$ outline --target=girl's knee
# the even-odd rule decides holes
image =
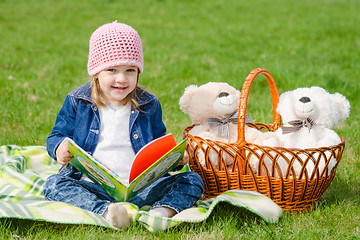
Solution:
[[[63,180],[63,176],[58,174],[56,174],[49,176],[46,180],[44,185],[44,189],[46,187],[52,186],[57,184],[61,181]]]
[[[57,174],[53,175],[52,175],[47,178],[43,186],[43,192],[45,197],[48,198],[49,195],[55,191],[57,191],[59,184],[65,180],[64,178],[65,178],[64,176]]]
[[[196,186],[200,188],[202,192],[204,191],[205,187],[202,179],[199,174],[198,174],[195,172],[185,172],[184,174],[183,172],[184,179],[186,179],[188,183],[194,186]]]

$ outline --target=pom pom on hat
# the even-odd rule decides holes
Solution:
[[[90,39],[89,50],[88,64],[87,66],[89,75],[92,76],[110,67],[121,65],[135,66],[139,68],[139,73],[143,72],[143,53],[141,40],[139,34],[131,27],[125,24],[116,21],[104,25],[95,30]]]

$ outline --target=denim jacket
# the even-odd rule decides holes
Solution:
[[[47,150],[50,156],[56,160],[55,152],[57,148],[66,136],[73,139],[79,146],[92,155],[97,145],[99,136],[101,123],[98,109],[91,99],[91,91],[90,82],[70,92],[67,96],[57,116],[55,124],[50,135],[47,139]],[[162,119],[162,112],[159,100],[153,95],[141,89],[137,89],[138,102],[140,106],[140,111],[132,106],[131,111],[129,125],[130,140],[135,154],[146,144],[155,139],[162,136],[166,133],[166,129]],[[59,171],[58,173],[80,179],[82,174],[68,164]]]

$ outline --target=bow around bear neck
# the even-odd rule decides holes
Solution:
[[[299,130],[303,127],[305,127],[309,129],[309,133],[311,129],[314,125],[316,125],[315,121],[311,118],[309,117],[305,120],[297,120],[289,121],[288,123],[293,126],[289,127],[282,126],[282,133],[285,134],[286,134],[298,131]]]
[[[232,123],[237,124],[238,116],[238,110],[235,110],[234,112],[228,115],[223,118],[207,118],[208,125],[211,127],[217,126],[218,128],[218,134],[219,136],[228,138],[229,136],[229,123]],[[245,123],[248,123],[254,121],[249,115],[246,115]]]

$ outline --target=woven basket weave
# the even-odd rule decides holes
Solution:
[[[279,99],[277,88],[272,75],[265,69],[258,68],[252,71],[245,80],[241,93],[238,120],[238,141],[233,143],[227,143],[206,139],[188,134],[193,126],[186,127],[182,135],[188,139],[187,150],[189,157],[189,164],[192,170],[198,173],[203,179],[205,187],[204,199],[216,196],[230,189],[237,189],[257,191],[269,197],[285,211],[296,211],[315,208],[316,201],[320,198],[335,176],[336,168],[340,162],[345,145],[343,138],[340,144],[328,147],[304,149],[259,146],[245,141],[245,119],[248,95],[253,81],[260,73],[266,77],[271,92],[273,112],[273,124],[255,123],[247,124],[250,126],[263,131],[274,131],[280,126],[281,118],[276,109]],[[225,160],[230,158],[234,161],[230,170],[226,165]],[[214,160],[215,155],[218,162],[216,169],[210,160]],[[199,163],[199,157],[205,158],[205,167]],[[313,170],[308,169],[312,164]]]

